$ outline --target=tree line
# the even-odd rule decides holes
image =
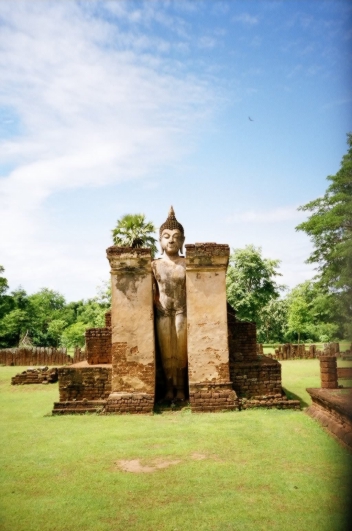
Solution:
[[[340,170],[333,176],[328,176],[329,185],[324,195],[299,208],[311,213],[308,220],[298,225],[295,230],[304,231],[311,239],[314,249],[307,262],[316,264],[317,273],[314,279],[303,283],[288,291],[286,287],[278,283],[280,260],[263,258],[261,249],[250,245],[242,249],[235,249],[231,255],[227,276],[227,297],[239,319],[256,322],[259,342],[314,341],[325,342],[345,338],[352,339],[352,132],[347,135],[349,148],[342,160]],[[60,293],[44,288],[29,296],[22,287],[9,293],[9,286],[2,266],[0,266],[0,348],[17,346],[24,340],[38,346],[83,346],[85,328],[104,326],[104,314],[110,306],[111,293],[107,282],[99,288],[96,296],[91,299],[68,303]],[[152,222],[147,222],[143,214],[127,214],[120,219],[112,232],[114,245],[133,247],[151,247],[153,257],[156,251],[155,227]]]

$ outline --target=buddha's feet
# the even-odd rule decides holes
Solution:
[[[185,399],[185,394],[183,390],[178,389],[177,392],[176,396],[176,400],[180,401],[184,401]]]
[[[165,396],[165,400],[172,401],[174,397],[173,390],[168,390]]]

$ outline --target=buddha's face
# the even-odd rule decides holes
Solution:
[[[160,240],[160,244],[163,252],[164,252],[168,255],[172,256],[177,255],[182,248],[185,239],[181,232],[177,229],[169,230],[171,229],[164,229],[161,235]]]

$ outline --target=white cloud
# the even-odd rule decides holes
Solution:
[[[62,191],[77,188],[97,187],[151,175],[192,149],[195,128],[207,117],[212,105],[213,94],[205,81],[188,74],[165,56],[171,43],[150,35],[129,25],[131,17],[138,21],[136,12],[131,14],[128,3],[113,2],[109,5],[120,13],[115,19],[93,16],[93,3],[54,2],[17,2],[15,10],[11,2],[0,2],[0,67],[2,74],[0,93],[0,108],[6,108],[6,120],[18,119],[20,134],[0,138],[0,175],[6,173],[0,180],[0,235],[2,255],[1,260],[7,270],[23,271],[22,278],[26,282],[23,260],[26,256],[26,266],[34,271],[38,262],[50,256],[56,270],[67,260],[68,249],[43,244],[49,236],[45,232],[46,216],[43,205],[50,196]],[[153,5],[154,16],[165,25],[168,17],[163,18]],[[153,12],[148,2],[145,7],[151,19]],[[102,7],[99,1],[94,7]],[[43,243],[39,251],[39,240]]]
[[[274,223],[293,220],[298,222],[306,218],[308,214],[297,210],[298,206],[289,206],[285,207],[280,207],[269,210],[261,209],[263,210],[250,210],[243,212],[238,212],[228,217],[226,221],[230,224],[246,222],[249,223]]]

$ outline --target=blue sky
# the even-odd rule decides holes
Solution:
[[[0,1],[0,264],[4,265],[11,290],[21,285],[31,294],[43,286],[59,291],[70,301],[94,296],[97,285],[110,276],[105,250],[111,243],[111,230],[122,214],[143,212],[158,227],[165,219],[171,203],[186,232],[186,243],[213,241],[236,248],[251,244],[262,247],[264,257],[281,259],[282,282],[291,287],[315,275],[313,269],[304,262],[312,249],[307,235],[295,232],[295,226],[307,216],[296,208],[323,194],[328,184],[325,176],[336,173],[346,149],[346,133],[351,131],[352,86],[351,81],[352,6],[346,1],[218,1],[214,0],[82,1]]]

